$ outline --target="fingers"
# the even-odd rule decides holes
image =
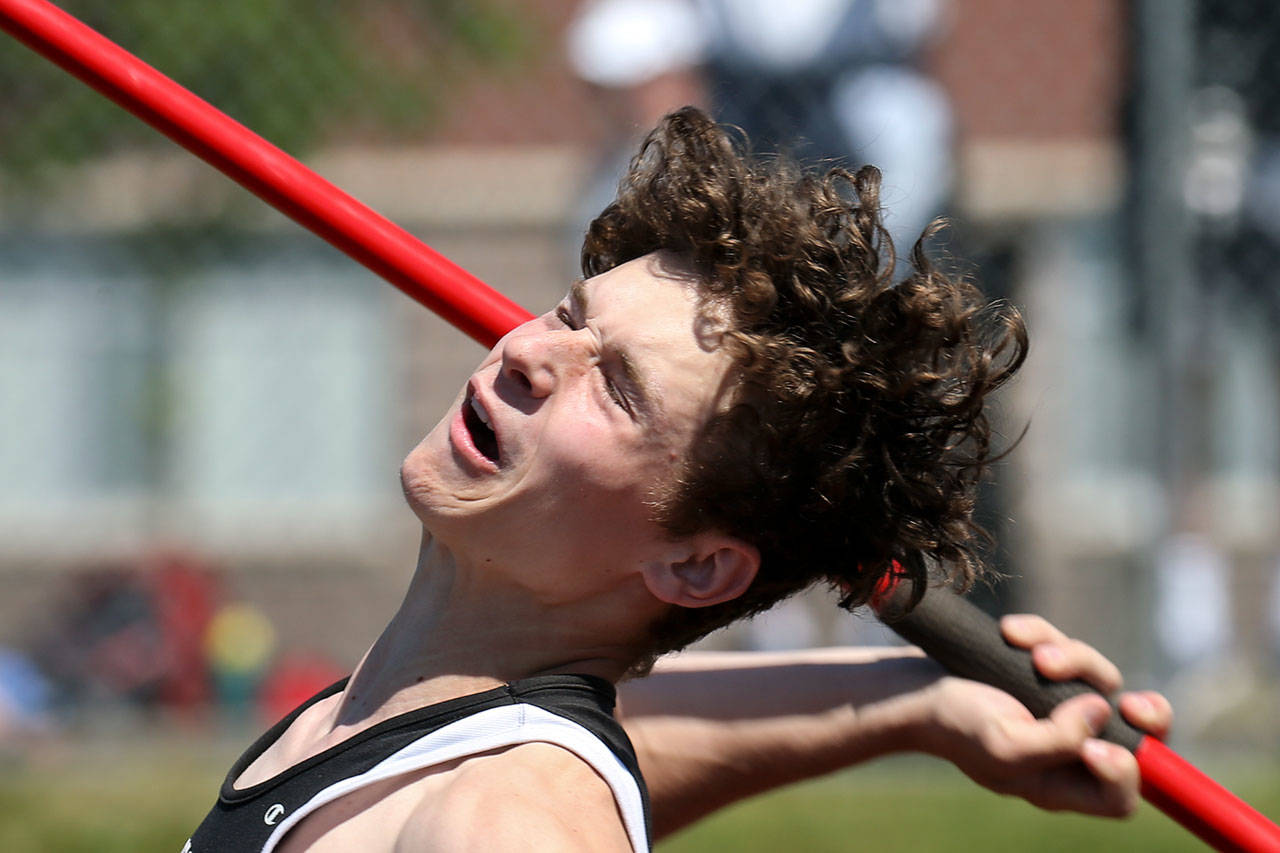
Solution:
[[[1060,704],[1049,717],[1025,728],[1019,735],[1026,753],[1023,759],[1023,767],[1040,769],[1029,777],[1026,798],[1037,806],[1052,810],[1070,810],[1098,816],[1117,817],[1127,816],[1136,809],[1139,799],[1139,771],[1135,757],[1125,748],[1096,738],[1110,716],[1111,709],[1104,699],[1095,695],[1081,695]]]
[[[1008,641],[1023,647],[1028,648],[1038,643],[1067,640],[1066,636],[1058,629],[1045,619],[1035,614],[1011,614],[1003,617],[1000,622],[1002,632]]]
[[[1081,641],[1069,638],[1042,617],[1030,614],[1005,616],[1001,621],[1002,634],[1010,643],[1030,650],[1037,670],[1046,677],[1056,680],[1082,679],[1106,694],[1119,690],[1123,682],[1120,671],[1112,662],[1091,646]]]
[[[1009,741],[991,753],[1023,771],[1008,778],[1027,800],[1045,809],[1072,810],[1093,815],[1119,817],[1133,813],[1139,800],[1139,772],[1136,759],[1127,749],[1097,738],[1110,715],[1110,705],[1098,695],[1080,695],[1060,704],[1046,720],[1018,721],[1004,726]],[[1013,615],[1001,620],[1001,630],[1007,642],[1030,651],[1035,668],[1045,677],[1056,680],[1082,679],[1106,695],[1119,690],[1123,678],[1115,665],[1090,645],[1070,638],[1038,615]],[[1172,723],[1172,707],[1162,695],[1149,691],[1122,694],[1117,703],[1126,721],[1159,738],[1166,736]]]
[[[1085,743],[1100,732],[1111,714],[1111,708],[1103,698],[1094,694],[1087,694],[1074,697],[1060,704],[1046,719],[1006,719],[986,746],[992,755],[1010,765],[1026,769],[1047,768],[1073,761],[1080,755]]]
[[[1083,679],[1104,693],[1111,693],[1122,687],[1123,679],[1118,667],[1094,648],[1078,640],[1064,640],[1038,644],[1032,648],[1032,657],[1037,669],[1046,677],[1056,680]]]
[[[1078,763],[1057,767],[1040,774],[1026,798],[1037,806],[1051,810],[1069,810],[1104,817],[1127,817],[1135,811],[1139,802],[1139,770],[1135,757],[1123,747],[1090,737],[1081,747]]]
[[[1118,704],[1123,716],[1133,725],[1159,739],[1166,738],[1173,722],[1173,710],[1167,699],[1162,695],[1153,691],[1143,691],[1123,694],[1120,698]]]
[[[1122,675],[1113,663],[1086,643],[1069,638],[1045,619],[1031,613],[1006,616],[1001,622],[1002,632],[1008,641],[1031,651],[1034,665],[1043,676],[1056,680],[1083,679],[1107,695],[1122,687]],[[1167,735],[1172,723],[1173,713],[1169,702],[1160,694],[1150,691],[1124,694],[1118,701],[1125,720],[1160,739]]]

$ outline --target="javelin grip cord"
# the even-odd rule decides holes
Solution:
[[[270,143],[45,0],[0,0],[0,28],[132,113],[394,285],[487,347],[532,315],[385,218],[336,187]],[[958,674],[1000,686],[1040,714],[1088,685],[1054,685],[1037,678],[1027,654],[1004,645],[995,622],[958,596],[930,593],[909,615],[887,621],[898,632]],[[1116,736],[1133,740],[1142,773],[1144,797],[1219,849],[1252,853],[1280,853],[1280,829],[1156,741],[1132,730]]]

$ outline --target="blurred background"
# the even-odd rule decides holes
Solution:
[[[62,0],[61,6],[259,132],[531,310],[543,311],[575,276],[577,245],[643,133],[671,108],[694,102],[742,128],[757,148],[819,161],[882,167],[889,226],[903,251],[936,215],[954,223],[931,249],[1025,312],[1032,355],[999,413],[1007,442],[1028,431],[985,495],[981,514],[1000,542],[990,560],[1007,578],[975,595],[992,610],[1037,610],[1121,663],[1131,684],[1165,689],[1180,714],[1174,744],[1276,815],[1280,807],[1280,97],[1280,9],[1259,0],[790,0],[225,0],[217,4],[144,0]],[[416,556],[418,532],[399,495],[397,464],[453,397],[483,351],[458,332],[30,51],[0,38],[0,844],[7,850],[176,850],[213,801],[221,774],[261,727],[350,669],[395,608]],[[1042,814],[973,790],[940,765],[906,759],[746,807],[672,842],[667,849],[845,849],[852,832],[874,832],[875,849],[931,849],[930,815],[945,848],[1197,849],[1189,836],[1151,813],[1126,827]],[[841,642],[892,642],[870,617],[845,617],[816,592],[709,641],[720,648],[777,648]]]

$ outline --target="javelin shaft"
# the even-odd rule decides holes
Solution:
[[[45,0],[0,0],[0,28],[85,82],[393,284],[484,345],[489,346],[532,315],[385,218],[325,180],[293,158]],[[1280,829],[1153,740],[1137,748],[1146,797],[1222,850],[1280,853]],[[926,642],[907,636],[935,657],[944,660],[951,651],[968,656],[974,639],[961,628],[949,638]],[[926,598],[927,605],[953,597],[933,594]],[[959,626],[965,623],[951,615],[938,621]],[[924,616],[924,603],[908,619]],[[985,632],[998,639],[999,634],[988,626]],[[1009,690],[1007,682],[986,679]],[[1206,791],[1214,793],[1205,806]]]
[[[323,179],[291,156],[45,0],[0,0],[0,27],[132,113],[394,285],[485,346],[492,346],[502,335],[532,315],[383,216]]]
[[[1280,829],[1266,817],[1243,802],[1158,740],[1147,736],[1135,751],[1141,775],[1143,796],[1217,850],[1235,853],[1277,853],[1280,849]],[[1187,809],[1186,803],[1195,803],[1195,809]]]

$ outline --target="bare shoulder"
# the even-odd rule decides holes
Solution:
[[[553,851],[630,851],[630,843],[610,787],[587,763],[570,751],[546,743],[528,743],[465,760],[449,773],[448,781],[418,803],[400,834],[396,851],[439,851],[443,853],[466,853],[470,851],[542,850]]]

